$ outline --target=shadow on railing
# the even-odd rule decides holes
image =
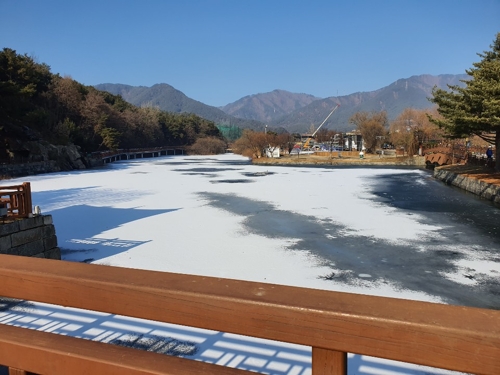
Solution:
[[[312,347],[312,374],[345,374],[347,370],[347,352],[478,374],[500,374],[500,311],[438,304],[242,281],[68,262],[0,255],[0,296],[47,303],[115,314],[297,344]],[[0,324],[0,364],[11,367],[11,374],[112,374],[243,374],[249,372],[223,366],[45,332]]]
[[[27,218],[32,214],[32,207],[31,188],[29,182],[24,182],[23,184],[11,186],[0,186],[0,217]]]

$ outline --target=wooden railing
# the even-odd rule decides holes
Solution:
[[[6,216],[24,218],[29,217],[32,212],[32,207],[31,188],[29,182],[24,182],[23,184],[11,186],[0,186],[0,210],[6,207]]]
[[[251,282],[68,262],[0,255],[0,296],[36,301],[220,331],[304,345],[312,347],[312,374],[346,374],[348,352],[478,374],[500,374],[500,311],[327,291]],[[242,374],[246,371],[134,349],[0,324],[0,364],[11,367],[11,374],[205,374]]]

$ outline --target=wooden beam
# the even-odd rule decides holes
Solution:
[[[10,326],[0,324],[0,363],[11,367],[8,375],[51,374],[60,374],[83,375],[95,374],[118,375],[142,375],[146,374],[181,375],[200,375],[204,374],[237,375],[249,374],[245,371],[177,357],[87,340]],[[21,367],[25,370],[17,370]]]
[[[130,316],[299,344],[341,352],[349,352],[459,371],[500,375],[500,311],[327,291],[208,277],[177,274],[50,260],[0,255],[0,295],[5,296]]]
[[[37,375],[35,374],[31,373],[24,371],[26,370],[22,370],[15,368],[9,368],[9,375]]]

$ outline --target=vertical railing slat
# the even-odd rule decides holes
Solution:
[[[335,351],[312,347],[312,375],[347,375],[347,353],[343,352]]]

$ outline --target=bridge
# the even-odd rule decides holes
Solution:
[[[138,149],[124,149],[109,151],[99,152],[95,152],[91,154],[91,158],[96,159],[102,160],[105,164],[116,161],[123,160],[128,160],[146,158],[150,158],[171,155],[184,155],[186,147],[184,146],[167,146],[165,147],[152,148]]]
[[[347,352],[477,374],[500,374],[500,311],[311,289],[219,278],[141,270],[53,260],[0,255],[0,296],[116,314],[303,345],[312,347],[312,375],[338,375],[347,373]],[[8,366],[10,375],[47,374],[173,374],[177,375],[200,374],[242,375],[251,372],[198,361],[13,326],[0,323],[0,364]]]

